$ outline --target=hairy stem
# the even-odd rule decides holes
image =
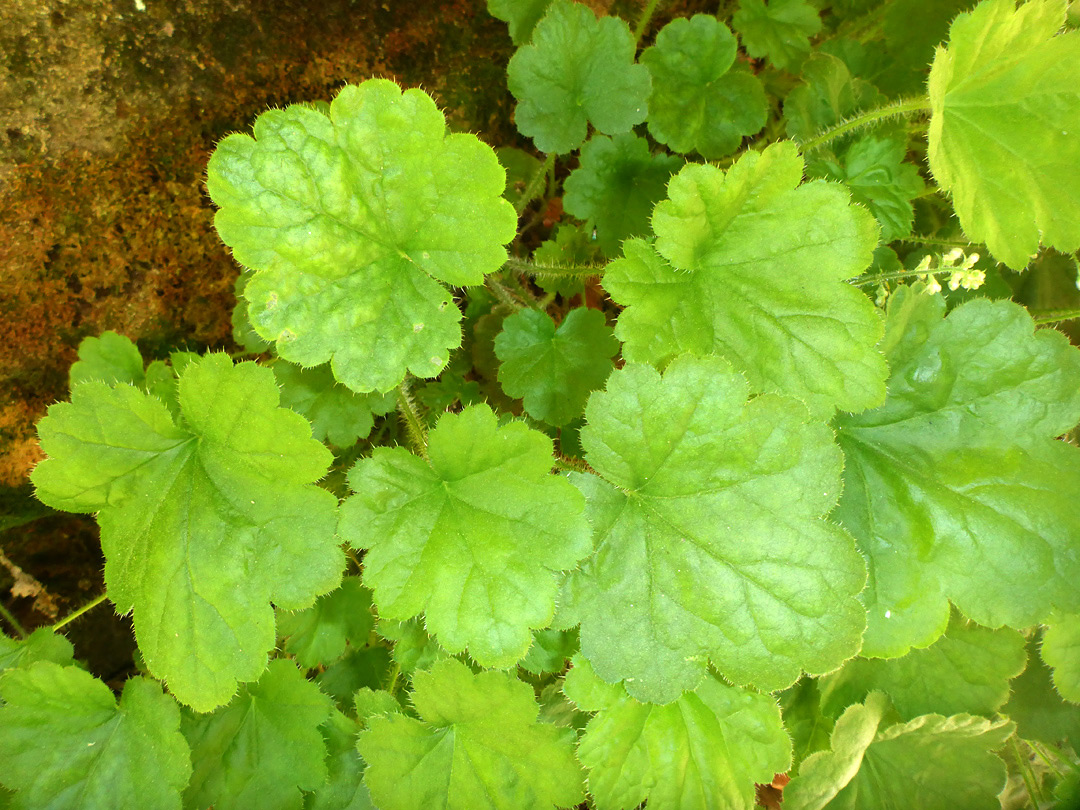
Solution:
[[[649,0],[634,30],[634,35],[635,43],[639,46],[654,13],[659,4],[659,0]]]
[[[67,615],[66,617],[53,624],[50,629],[55,632],[81,616],[106,600],[107,595],[103,593],[80,608]]]
[[[1031,310],[1030,313],[1037,325],[1042,325],[1062,322],[1080,318],[1080,308],[1073,308],[1071,309],[1035,310]]]
[[[926,96],[898,101],[880,108],[857,114],[825,130],[801,145],[804,154],[821,147],[846,134],[887,119],[902,116],[928,113],[931,109],[929,100]]]
[[[923,270],[919,269],[896,271],[868,276],[862,276],[848,279],[848,282],[856,286],[865,286],[879,283],[885,281],[907,278],[915,276],[927,276],[945,274],[949,274],[956,272],[957,268],[952,267],[948,268],[928,269]]]
[[[428,459],[428,449],[427,432],[411,393],[411,380],[407,377],[398,388],[398,396],[397,409],[405,426],[409,440],[417,454],[426,460]]]
[[[511,257],[507,261],[505,266],[517,272],[521,272],[534,277],[555,279],[562,278],[577,278],[584,279],[601,276],[605,266],[570,263],[537,263]]]
[[[952,249],[953,248],[969,249],[976,244],[960,239],[955,240],[916,236],[912,236],[899,238],[894,240],[903,243],[907,243]]]
[[[7,609],[1,602],[0,604],[0,614],[9,624],[18,636],[25,639],[28,635],[26,631],[17,620]]]
[[[561,472],[591,472],[590,468],[585,461],[577,458],[555,454],[554,459],[553,468]]]
[[[541,191],[547,182],[549,172],[554,169],[555,154],[548,154],[543,162],[528,180],[520,198],[515,205],[515,211],[519,216],[532,201],[541,195]]]

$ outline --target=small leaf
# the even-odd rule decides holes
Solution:
[[[1041,647],[1041,656],[1048,666],[1053,667],[1053,680],[1056,688],[1063,698],[1074,703],[1080,703],[1080,614],[1073,614],[1054,616],[1044,635]]]
[[[564,0],[554,0],[534,30],[531,43],[519,49],[511,58],[507,69],[509,89],[518,101],[515,113],[516,128],[524,135],[532,138],[540,151],[564,155],[580,147],[585,140],[590,122],[600,132],[611,135],[628,132],[646,118],[650,83],[649,72],[642,66],[634,63],[635,43],[628,26],[623,20],[613,17],[598,19],[589,7]]]
[[[550,475],[552,443],[545,435],[518,422],[498,428],[495,414],[484,404],[443,416],[429,437],[430,464],[400,448],[376,448],[371,458],[360,460],[349,474],[349,484],[356,493],[343,504],[340,534],[356,547],[368,549],[364,562],[364,582],[372,589],[380,617],[405,620],[424,612],[427,630],[451,653],[467,650],[483,666],[508,667],[524,656],[531,641],[530,630],[546,626],[552,618],[557,587],[555,572],[572,568],[590,549],[590,532],[583,515],[583,498],[564,478]]]
[[[661,364],[680,352],[720,353],[746,375],[755,390],[788,394],[804,400],[816,416],[827,417],[835,407],[856,412],[884,400],[887,370],[876,343],[882,332],[881,320],[867,296],[843,280],[858,275],[870,263],[877,238],[877,226],[866,210],[850,204],[848,192],[841,185],[817,181],[800,185],[804,164],[793,143],[783,142],[758,152],[747,152],[726,173],[713,165],[689,165],[671,180],[667,199],[657,205],[654,215],[655,247],[637,239],[624,244],[625,258],[612,263],[605,272],[604,287],[625,308],[615,327],[627,361]]]
[[[596,242],[607,256],[614,257],[620,252],[622,243],[626,238],[645,235],[649,229],[649,219],[656,202],[664,197],[666,186],[672,174],[682,166],[685,161],[675,156],[650,153],[648,141],[633,134],[625,134],[610,138],[600,135],[594,136],[582,147],[579,165],[565,180],[563,201],[566,212],[579,219],[594,223]],[[562,244],[571,233],[561,226],[556,238]],[[534,261],[541,264],[547,257],[543,246],[535,254]],[[567,255],[568,260],[589,260],[579,256]]]
[[[677,701],[664,707],[636,701],[622,689],[608,690],[584,659],[577,656],[563,686],[567,695],[583,709],[599,712],[588,724],[578,748],[578,758],[589,771],[589,790],[599,810],[631,810],[646,801],[650,810],[710,810],[721,807],[736,810],[751,810],[755,805],[755,782],[770,782],[775,773],[787,770],[791,760],[791,745],[774,698],[730,686],[709,675],[694,691],[683,694]]]
[[[247,684],[229,704],[208,715],[184,714],[182,730],[191,747],[193,773],[185,795],[185,806],[213,807],[217,810],[242,810],[253,807],[299,810],[303,805],[301,790],[316,790],[326,784],[328,773],[325,762],[327,749],[320,727],[331,713],[331,701],[288,660],[278,659],[272,662],[257,683]]]
[[[25,668],[38,661],[47,661],[63,666],[73,664],[74,648],[67,638],[47,628],[39,628],[24,639],[12,639],[0,634],[0,673],[8,669]]]
[[[823,130],[841,122],[844,118],[857,111],[875,106],[883,100],[875,88],[866,81],[852,77],[847,67],[840,59],[825,53],[815,53],[807,61],[801,71],[802,81],[787,94],[783,107],[786,130],[789,137],[805,142]]]
[[[524,659],[519,663],[522,668],[534,674],[559,673],[565,669],[566,663],[580,648],[577,628],[575,628],[568,630],[545,629],[533,631],[533,643]]]
[[[1033,740],[1055,745],[1067,740],[1076,749],[1080,742],[1080,706],[1064,701],[1053,685],[1051,670],[1039,656],[1039,640],[1037,635],[1029,639],[1027,647],[1028,665],[1024,672],[1012,682],[1012,695],[1001,711],[1016,722],[1018,736],[1026,740]]]
[[[498,374],[500,383],[510,397],[524,397],[525,410],[532,417],[556,426],[564,425],[581,415],[591,392],[602,387],[613,368],[611,358],[620,350],[612,328],[607,326],[602,311],[583,308],[571,310],[557,327],[546,313],[533,310],[522,310],[506,318],[495,342],[495,351],[501,363]]]
[[[108,594],[120,612],[134,611],[135,634],[148,671],[165,680],[180,702],[207,711],[229,700],[239,681],[258,679],[275,644],[272,602],[286,609],[301,609],[338,584],[345,559],[335,535],[336,498],[312,484],[324,475],[332,457],[325,447],[312,439],[307,421],[279,405],[273,373],[248,362],[236,365],[224,354],[212,354],[186,365],[179,381],[179,424],[159,400],[130,386],[88,382],[75,386],[71,402],[53,405],[38,427],[42,447],[49,456],[31,474],[40,499],[57,509],[98,514]]]
[[[512,41],[515,46],[520,46],[529,41],[535,26],[545,13],[552,0],[487,0],[487,10],[493,16],[507,23]]]
[[[1006,765],[992,752],[1002,746],[1015,728],[1007,719],[990,720],[963,714],[949,717],[933,714],[921,716],[901,725],[882,726],[888,703],[880,693],[873,693],[864,703],[851,706],[837,722],[832,738],[832,751],[816,753],[804,762],[798,775],[784,789],[784,810],[819,810],[825,806],[877,810],[890,810],[897,807],[916,807],[928,810],[956,810],[960,808],[998,808],[997,795],[1005,786]]]
[[[356,749],[355,740],[359,727],[358,722],[333,709],[329,718],[319,727],[326,745],[328,778],[326,783],[314,792],[305,794],[304,801],[304,810],[377,810],[371,802],[367,789],[362,780],[365,766]]]
[[[502,196],[506,176],[493,151],[471,134],[447,134],[444,117],[428,94],[378,78],[341,90],[326,115],[302,104],[265,112],[255,121],[254,136],[232,134],[219,143],[208,165],[208,192],[219,208],[214,225],[239,262],[256,271],[244,290],[251,322],[258,335],[275,342],[280,357],[308,368],[331,360],[334,377],[356,392],[387,391],[399,385],[408,370],[419,377],[433,378],[446,365],[449,351],[461,345],[460,314],[444,284],[474,285],[503,264],[507,255],[503,245],[513,239],[517,219],[512,206]]]
[[[279,360],[272,366],[281,391],[281,404],[299,413],[311,422],[313,439],[326,440],[338,447],[349,447],[369,435],[374,424],[373,415],[383,415],[392,411],[396,403],[395,394],[359,394],[336,381],[328,364],[306,370],[294,364]]]
[[[652,77],[653,91],[649,101],[649,132],[660,142],[681,153],[697,152],[707,159],[721,158],[736,150],[744,136],[756,133],[764,127],[768,112],[768,103],[760,81],[754,74],[742,69],[734,69],[737,42],[729,29],[715,17],[699,14],[689,19],[677,18],[665,26],[656,37],[656,43],[641,54],[641,63],[648,68]]]
[[[748,53],[756,58],[767,57],[779,70],[796,69],[809,50],[809,39],[821,30],[822,24],[818,11],[805,0],[769,0],[768,5],[762,0],[739,0],[739,7],[732,19],[733,26],[741,37]]]
[[[371,592],[362,586],[359,577],[344,577],[339,588],[319,598],[313,606],[297,613],[278,610],[278,635],[286,638],[285,651],[296,656],[300,664],[306,668],[313,668],[321,664],[329,664],[341,656],[345,651],[347,641],[358,647],[364,646],[374,625],[374,617],[371,612]]]
[[[503,672],[489,671],[474,675],[466,666],[450,658],[437,663],[431,671],[415,674],[413,700],[420,720],[397,714],[374,717],[359,738],[358,749],[368,764],[364,779],[379,810],[413,810],[432,806],[449,810],[472,810],[482,807],[494,810],[547,810],[554,807],[571,807],[583,800],[582,775],[573,753],[574,731],[537,722],[538,708],[530,686]]]
[[[1059,0],[1030,0],[1017,8],[1014,0],[988,0],[952,21],[948,45],[937,49],[928,85],[932,114],[928,136],[930,169],[941,188],[949,192],[962,228],[972,242],[984,242],[995,257],[1013,269],[1023,268],[1042,243],[1068,254],[1080,248],[1080,218],[1066,212],[1080,211],[1080,32],[1058,33],[1065,20],[1065,4]]]
[[[573,479],[586,496],[598,550],[569,578],[568,597],[581,624],[581,649],[600,677],[611,682],[623,680],[627,693],[641,701],[667,704],[702,682],[708,660],[730,681],[771,691],[792,684],[802,671],[829,672],[857,651],[865,617],[856,597],[865,582],[864,564],[846,533],[822,519],[838,496],[841,461],[826,425],[810,420],[801,404],[782,396],[762,395],[748,401],[746,381],[719,358],[684,356],[672,360],[662,376],[649,366],[630,364],[611,375],[606,390],[592,395],[582,436],[587,461],[599,475],[574,475]]]
[[[140,387],[145,385],[144,361],[136,345],[129,338],[107,330],[98,337],[86,337],[80,343],[78,351],[79,360],[72,365],[69,372],[69,382],[71,387],[90,380],[96,380],[109,384],[124,383]]]
[[[135,676],[126,682],[118,705],[108,686],[75,666],[62,667],[49,661],[40,661],[27,667],[8,671],[0,679],[0,782],[16,791],[16,807],[65,809],[135,807],[151,810],[180,810],[182,791],[192,771],[188,748],[180,732],[180,713],[175,701],[155,681]]]

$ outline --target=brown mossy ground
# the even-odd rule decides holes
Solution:
[[[492,143],[516,143],[503,71],[512,49],[504,24],[487,16],[483,0],[454,0],[282,2],[278,0],[145,0],[141,11],[133,0],[10,0],[0,5],[0,246],[0,540],[0,591],[5,605],[27,628],[47,623],[102,591],[101,561],[93,522],[60,515],[17,526],[42,510],[30,499],[27,475],[41,455],[33,427],[50,403],[67,398],[67,373],[81,338],[111,329],[135,339],[147,357],[163,356],[172,347],[231,349],[232,288],[238,269],[212,229],[213,209],[204,192],[204,166],[217,140],[231,131],[248,129],[255,115],[270,106],[332,97],[342,85],[379,75],[425,89],[437,99],[453,129],[476,132]],[[46,594],[13,596],[17,568],[43,585]],[[127,630],[114,627],[105,634],[123,636]]]

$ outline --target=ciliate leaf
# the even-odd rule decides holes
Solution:
[[[891,94],[924,93],[927,76],[937,46],[947,38],[949,25],[959,13],[970,9],[975,4],[970,0],[936,0],[932,4],[921,0],[893,0],[885,10],[883,23],[884,49],[878,42],[878,51],[884,50],[882,68],[874,78],[875,83],[885,92]]]
[[[870,263],[877,238],[877,227],[867,210],[850,204],[848,192],[838,184],[816,181],[800,185],[804,164],[793,143],[783,142],[742,156],[726,173],[713,165],[687,165],[668,185],[668,199],[657,205],[654,215],[655,247],[639,239],[624,244],[625,258],[612,263],[605,272],[604,288],[627,309],[620,315],[615,334],[624,342],[623,355],[628,361],[662,363],[680,352],[720,353],[746,375],[754,390],[788,394],[802,399],[816,416],[827,417],[835,407],[853,412],[880,404],[885,395],[886,364],[875,345],[882,332],[881,320],[867,296],[843,280],[860,274]]]
[[[762,0],[739,0],[739,6],[732,19],[733,26],[739,34],[748,53],[757,58],[766,57],[779,69],[796,69],[809,50],[809,39],[821,30],[822,24],[818,11],[806,0],[769,0],[767,4]]]
[[[1011,680],[1022,672],[1027,662],[1024,637],[1017,631],[1006,628],[989,629],[964,620],[956,614],[945,635],[928,648],[913,650],[898,659],[852,659],[841,669],[820,679],[823,709],[827,714],[838,715],[850,704],[861,702],[869,692],[880,691],[886,693],[903,720],[909,720],[924,714],[954,715],[964,713],[991,716],[1008,700]]]
[[[933,714],[921,716],[909,722],[890,726],[883,722],[888,704],[881,693],[873,693],[864,703],[851,706],[837,722],[832,738],[832,751],[816,753],[804,762],[799,773],[784,789],[784,810],[818,810],[825,807],[852,810],[889,810],[900,807],[916,807],[937,810],[999,808],[997,796],[1006,783],[1006,765],[992,752],[1002,746],[1015,727],[1005,719],[994,720],[962,714],[948,717]]]
[[[374,617],[371,611],[371,592],[362,586],[359,577],[344,577],[339,588],[319,598],[313,606],[297,613],[278,611],[277,622],[278,635],[285,637],[285,651],[296,656],[302,667],[311,668],[334,661],[344,653],[347,641],[356,646],[364,646],[374,625]]]
[[[204,712],[229,700],[238,682],[259,678],[275,640],[272,602],[286,609],[304,608],[338,583],[345,560],[335,535],[336,498],[312,484],[324,475],[332,456],[311,437],[307,421],[279,405],[273,373],[248,362],[234,366],[225,354],[212,354],[186,365],[179,382],[180,421],[175,421],[161,401],[130,386],[85,382],[72,389],[72,402],[53,405],[38,427],[42,447],[49,457],[32,472],[39,499],[60,510],[98,514],[108,594],[120,612],[133,611],[136,638],[148,670],[166,681],[178,700]]]
[[[8,669],[25,668],[38,661],[47,661],[63,666],[73,663],[74,650],[72,645],[64,636],[54,632],[48,628],[39,628],[24,639],[13,639],[0,634],[0,673]]]
[[[828,749],[830,745],[830,736],[835,724],[834,719],[822,713],[818,680],[810,677],[803,677],[800,681],[778,695],[784,726],[791,738],[792,748],[792,765],[788,772],[791,777],[797,774],[801,763],[809,756],[815,752]]]
[[[1041,649],[1042,659],[1053,668],[1053,680],[1056,688],[1063,698],[1074,703],[1080,703],[1080,614],[1073,613],[1065,615],[1058,615],[1053,618],[1044,634]]]
[[[244,289],[251,324],[260,336],[275,341],[278,355],[307,368],[330,361],[335,378],[357,392],[387,391],[401,383],[407,370],[420,377],[433,377],[446,365],[449,351],[461,345],[460,314],[444,284],[473,285],[501,266],[516,229],[514,208],[502,196],[506,176],[493,151],[471,134],[447,134],[444,117],[428,94],[378,78],[341,90],[327,115],[300,104],[264,113],[255,122],[254,135],[232,134],[219,143],[208,165],[208,191],[219,208],[214,225],[239,262],[256,271]]]
[[[319,727],[327,747],[327,782],[313,793],[304,794],[304,810],[377,810],[371,802],[367,789],[362,780],[364,764],[356,749],[355,739],[360,727],[357,722],[334,708],[329,718]]]
[[[546,313],[527,308],[505,318],[502,330],[495,340],[495,352],[501,362],[498,377],[505,392],[512,397],[523,397],[525,410],[530,416],[553,425],[564,425],[581,415],[591,392],[602,387],[613,368],[611,358],[619,351],[619,344],[601,311],[580,307],[570,311],[557,327]]]
[[[1035,635],[1027,642],[1028,664],[1024,672],[1012,682],[1012,695],[1001,711],[1016,723],[1018,736],[1026,740],[1033,740],[1055,745],[1067,739],[1076,751],[1080,744],[1080,706],[1064,701],[1052,682],[1052,672],[1039,655],[1039,636]]]
[[[733,69],[738,44],[730,29],[714,17],[699,13],[691,18],[675,18],[658,33],[655,44],[642,52],[641,61],[651,73],[653,91],[649,101],[649,132],[660,142],[681,153],[697,152],[707,159],[724,157],[737,149],[743,137],[760,131],[766,123],[768,103],[761,83],[753,73],[740,69]]]
[[[917,167],[903,161],[907,151],[907,134],[903,129],[893,132],[876,132],[859,138],[846,149],[839,160],[824,159],[810,162],[807,168],[808,174],[842,182],[851,190],[853,202],[867,206],[881,227],[881,238],[884,243],[910,235],[912,230],[913,214],[912,200],[924,191],[925,185],[918,172]]]
[[[272,661],[257,683],[247,684],[229,705],[207,715],[184,714],[181,728],[191,747],[193,773],[185,794],[185,805],[191,807],[212,807],[216,810],[244,810],[252,807],[297,810],[303,806],[302,790],[316,790],[326,783],[328,775],[326,763],[327,747],[320,729],[331,713],[331,701],[288,660],[279,659]]]
[[[180,810],[182,791],[192,770],[187,746],[179,731],[180,713],[175,701],[155,681],[135,676],[126,682],[118,705],[108,686],[77,667],[40,661],[28,667],[7,671],[0,679],[0,783],[16,791],[14,807],[66,809],[139,807],[149,810]]]
[[[110,384],[121,383],[142,387],[146,381],[143,359],[136,345],[128,338],[112,331],[106,331],[98,337],[88,336],[81,341],[78,350],[79,360],[72,364],[69,373],[69,381],[71,387],[90,380],[96,380]]]
[[[787,770],[791,760],[791,743],[783,727],[778,706],[772,697],[730,686],[709,675],[694,691],[683,694],[676,702],[663,706],[638,702],[622,688],[601,682],[584,659],[578,656],[566,679],[563,690],[581,709],[599,712],[588,724],[578,748],[578,758],[587,769],[589,790],[599,810],[631,810],[646,801],[650,810],[711,810],[715,808],[750,810],[755,806],[755,782],[770,782],[775,773]]]
[[[422,621],[418,619],[411,619],[407,621],[397,621],[380,617],[376,625],[376,632],[383,638],[394,642],[392,652],[394,661],[398,663],[402,672],[409,673],[417,669],[426,670],[436,661],[449,655],[427,632]]]
[[[487,0],[487,10],[493,16],[507,23],[512,41],[517,47],[528,42],[537,23],[543,16],[552,0]]]
[[[424,613],[428,631],[451,653],[467,651],[482,666],[507,667],[524,656],[531,642],[530,630],[546,626],[553,616],[557,581],[555,572],[569,569],[590,550],[590,531],[583,515],[583,498],[564,478],[550,475],[552,447],[551,439],[517,421],[499,428],[494,413],[484,404],[443,416],[429,436],[429,463],[400,448],[376,448],[371,458],[360,460],[348,475],[354,494],[343,504],[340,532],[355,547],[368,549],[364,562],[364,583],[372,588],[380,617],[401,620]]]
[[[372,717],[357,746],[368,766],[364,780],[379,810],[416,810],[438,807],[447,810],[539,810],[574,806],[584,799],[581,768],[574,759],[574,730],[537,722],[538,708],[530,686],[503,672],[489,671],[474,675],[465,665],[451,658],[437,663],[431,671],[415,674],[413,700],[420,720],[397,714]]]
[[[1080,211],[1080,32],[1058,33],[1065,20],[1065,4],[1059,0],[1030,0],[1017,8],[1013,0],[985,0],[969,13],[958,16],[951,26],[948,45],[938,48],[928,83],[932,114],[928,136],[930,169],[939,185],[951,194],[955,212],[965,233],[973,242],[984,242],[995,257],[1013,269],[1023,268],[1042,243],[1067,253],[1080,249],[1080,218],[1064,212]]]
[[[784,100],[783,111],[788,136],[803,142],[807,141],[820,132],[838,123],[855,111],[876,106],[882,99],[874,87],[866,81],[852,77],[844,62],[830,54],[818,52],[812,55],[803,66],[801,73],[802,81],[788,93]]]
[[[359,439],[369,436],[374,424],[373,415],[385,415],[394,409],[396,402],[395,394],[360,394],[337,382],[328,364],[306,370],[294,364],[278,360],[272,367],[281,391],[281,404],[301,414],[311,422],[313,438],[327,441],[338,447],[349,447]]]
[[[961,305],[943,319],[945,305],[940,296],[926,295],[921,286],[899,289],[890,297],[886,335],[882,343],[891,369],[888,400],[879,409],[836,419],[837,437],[846,457],[844,493],[833,517],[851,531],[869,562],[871,577],[862,598],[870,615],[863,656],[900,656],[912,646],[927,646],[946,630],[950,598],[964,614],[982,625],[1024,628],[1048,619],[1052,609],[1075,610],[1080,606],[1080,561],[1074,552],[1080,526],[1080,449],[1053,440],[1080,420],[1080,353],[1055,329],[1036,330],[1027,311],[1012,302],[977,299]]]
[[[581,623],[581,649],[600,677],[610,682],[624,680],[627,693],[641,702],[668,703],[702,682],[708,660],[730,681],[771,691],[791,684],[803,670],[826,673],[857,652],[865,616],[855,597],[865,582],[865,568],[847,533],[821,519],[838,496],[841,459],[824,423],[811,421],[800,403],[770,394],[747,401],[746,381],[720,358],[683,356],[670,362],[663,377],[649,366],[630,364],[611,375],[606,390],[591,396],[581,436],[589,465],[600,475],[576,475],[573,480],[586,495],[597,551],[570,579],[568,596]]]
[[[547,629],[533,631],[533,643],[524,659],[519,663],[522,668],[535,674],[563,672],[567,662],[580,648],[578,630],[574,628],[569,630]]]
[[[672,174],[684,164],[681,158],[663,154],[650,154],[648,140],[632,134],[624,134],[610,138],[600,135],[592,137],[581,149],[580,164],[565,180],[563,202],[566,212],[579,219],[593,222],[596,242],[608,257],[619,255],[622,243],[626,238],[645,235],[649,229],[649,220],[655,203],[664,197],[666,186]],[[572,232],[563,225],[556,236],[557,242],[565,242]],[[542,246],[533,258],[540,263],[546,258],[558,260],[557,256],[547,256]],[[564,248],[570,261],[577,257]]]
[[[532,138],[538,150],[563,155],[579,148],[586,138],[589,123],[601,133],[612,135],[628,132],[646,118],[650,84],[649,72],[642,66],[634,63],[635,42],[627,24],[621,19],[606,16],[599,20],[588,6],[563,0],[554,0],[534,30],[530,44],[518,49],[508,64],[508,87],[518,102],[514,116],[518,131]]]

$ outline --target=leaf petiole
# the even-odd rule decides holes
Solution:
[[[108,595],[103,593],[54,624],[49,628],[54,632],[75,620],[106,600]]]
[[[428,446],[427,433],[411,391],[410,379],[406,377],[398,388],[398,398],[397,409],[405,425],[409,440],[417,454],[426,460],[428,459]]]
[[[901,100],[879,108],[854,115],[820,133],[811,139],[800,144],[803,155],[844,135],[887,119],[895,117],[928,113],[931,109],[929,98],[925,96]]]
[[[28,635],[26,631],[13,615],[7,609],[1,602],[0,604],[0,614],[10,625],[19,637],[25,639]]]

